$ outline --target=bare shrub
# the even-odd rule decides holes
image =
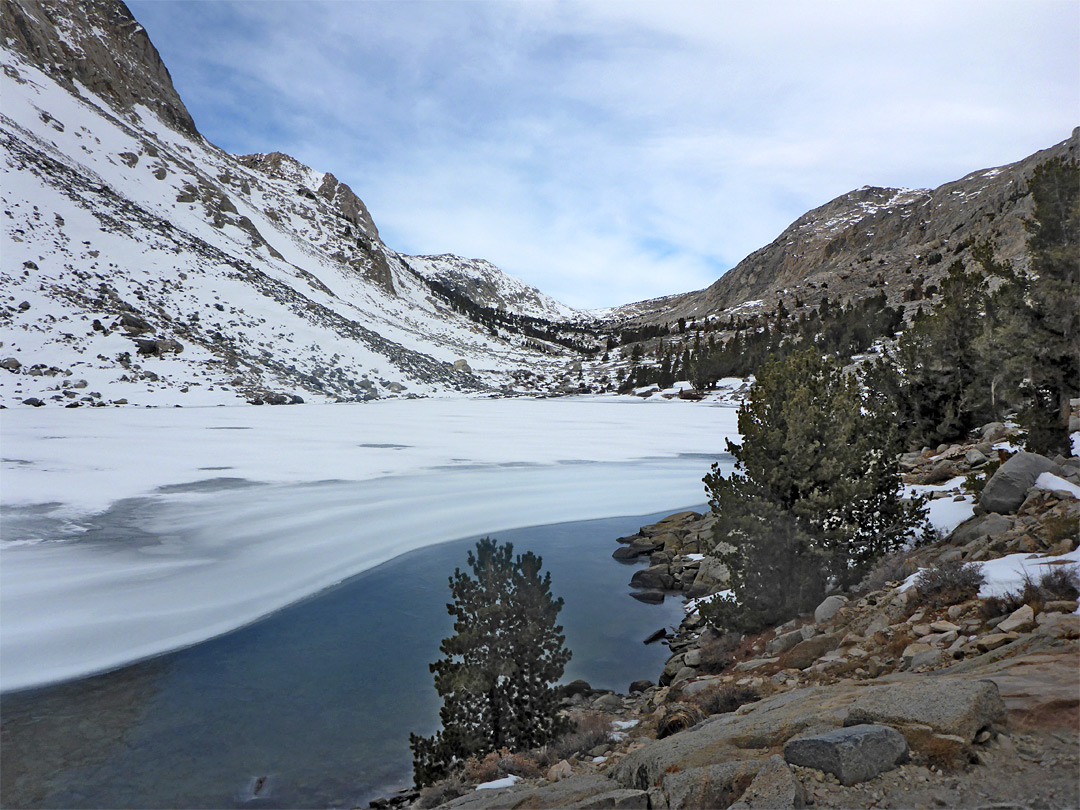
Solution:
[[[1057,516],[1043,520],[1042,528],[1045,533],[1047,541],[1052,545],[1067,539],[1075,539],[1080,533],[1080,521],[1077,517],[1068,515]]]
[[[705,714],[696,704],[685,702],[671,704],[666,710],[657,727],[657,739],[662,739],[690,728],[705,719]]]
[[[982,616],[987,619],[1009,614],[1025,605],[1029,605],[1038,613],[1047,602],[1059,600],[1076,600],[1080,594],[1080,577],[1076,566],[1055,566],[1046,572],[1036,581],[1029,572],[1025,572],[1022,585],[1018,590],[1008,592],[1002,595],[989,597],[982,602]]]
[[[510,755],[509,749],[503,748],[498,751],[490,752],[480,760],[472,756],[466,761],[464,774],[467,781],[475,783],[481,783],[491,781],[506,775],[499,772],[499,760]]]
[[[1045,597],[1044,601],[1067,600],[1074,600],[1080,598],[1080,570],[1075,566],[1054,566],[1044,573],[1038,583],[1040,591]]]
[[[758,690],[748,687],[739,687],[727,685],[717,685],[701,691],[685,699],[685,701],[697,706],[706,715],[712,715],[732,712],[745,704],[757,701],[761,698]]]
[[[904,649],[916,639],[910,628],[905,626],[894,634],[892,638],[888,640],[884,647],[885,652],[893,658],[899,658],[902,654]]]
[[[958,603],[974,597],[985,582],[985,578],[980,565],[953,560],[939,563],[933,567],[921,570],[915,579],[915,587],[924,601],[932,607],[941,607]]]
[[[701,657],[699,667],[699,671],[705,674],[720,674],[735,663],[734,652],[740,644],[741,638],[738,633],[728,632],[718,637],[713,636],[700,647]]]
[[[594,748],[611,741],[612,725],[609,718],[599,713],[589,712],[575,718],[575,729],[562,735],[546,747],[547,753],[557,761],[579,754],[585,753]]]
[[[957,740],[934,735],[923,745],[921,751],[928,767],[932,767],[944,772],[953,772],[958,770],[969,763],[970,752],[968,746]]]
[[[422,790],[415,806],[421,810],[428,810],[446,803],[469,793],[472,789],[465,784],[459,776],[451,776],[422,789]]]

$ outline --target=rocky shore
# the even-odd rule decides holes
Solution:
[[[1076,570],[1080,512],[1080,459],[1014,452],[1012,430],[994,423],[969,442],[903,456],[906,483],[959,515],[958,526],[880,564],[856,592],[828,596],[813,613],[743,638],[709,628],[692,607],[680,626],[662,634],[672,653],[656,683],[637,681],[622,695],[594,691],[581,681],[564,687],[563,708],[573,719],[598,718],[609,731],[590,747],[537,770],[514,757],[491,758],[489,790],[462,783],[372,803],[374,807],[523,808],[578,808],[1012,807],[1080,807],[1080,619],[1077,597],[1057,598],[1036,586],[1043,572]],[[725,587],[727,571],[707,553],[712,549],[711,516],[682,511],[621,540],[615,559],[649,562],[630,578],[637,595],[651,601],[677,591],[689,597],[704,597]],[[919,571],[961,571],[968,562],[998,573],[1019,560],[1032,575],[1011,594],[939,589]]]

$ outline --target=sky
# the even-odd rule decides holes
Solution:
[[[488,260],[575,308],[606,307],[705,287],[807,211],[861,185],[932,188],[976,170],[1016,161],[1066,138],[1080,122],[1080,5],[1073,0],[751,2],[478,0],[340,0],[336,2],[127,0],[135,16],[148,29],[199,129],[212,142],[233,154],[282,151],[349,184],[366,203],[387,246],[410,255],[451,253]]]

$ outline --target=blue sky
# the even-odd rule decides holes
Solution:
[[[575,307],[600,307],[703,288],[808,210],[860,185],[933,187],[978,169],[1011,162],[1066,138],[1080,120],[1080,5],[1073,1],[883,2],[560,2],[377,0],[359,2],[128,0],[133,12],[149,31],[202,134],[231,153],[283,151],[348,183],[363,198],[388,246],[410,254],[452,253],[486,259]]]

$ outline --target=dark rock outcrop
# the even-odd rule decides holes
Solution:
[[[834,775],[846,786],[867,780],[902,763],[908,756],[908,746],[904,736],[889,726],[863,724],[815,735],[793,739],[785,743],[784,758],[790,764],[815,768]]]
[[[38,67],[72,90],[76,81],[122,110],[130,110],[136,105],[146,105],[172,127],[192,136],[198,135],[194,122],[173,86],[170,74],[144,29],[121,0],[66,0],[47,2],[36,0],[10,0],[0,4],[0,19],[8,44]]]

